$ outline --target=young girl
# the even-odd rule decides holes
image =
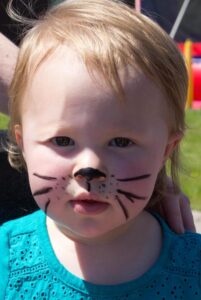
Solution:
[[[138,300],[201,299],[201,262],[201,236],[191,233],[177,235],[156,215],[151,214],[148,209],[165,195],[165,164],[169,157],[175,185],[178,162],[178,146],[184,132],[184,110],[187,86],[187,74],[181,55],[169,37],[152,21],[128,8],[124,4],[107,0],[73,0],[65,2],[50,10],[27,34],[21,46],[17,65],[11,88],[11,118],[10,129],[13,142],[10,146],[10,161],[14,167],[27,167],[32,194],[41,210],[26,217],[6,223],[0,230],[0,246],[1,250],[0,267],[0,299],[108,299],[133,299]]]

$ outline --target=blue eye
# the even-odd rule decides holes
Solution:
[[[57,136],[59,137],[55,137],[51,139],[52,143],[57,146],[62,147],[73,146],[75,144],[73,140],[71,138],[64,136]]]
[[[129,138],[119,137],[113,139],[109,142],[109,146],[116,147],[124,148],[130,146],[134,144]]]

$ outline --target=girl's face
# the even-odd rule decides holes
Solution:
[[[39,67],[25,95],[22,116],[22,126],[16,126],[16,138],[22,149],[27,166],[32,193],[39,207],[47,213],[66,234],[70,233],[77,237],[94,238],[116,230],[141,214],[152,194],[158,173],[174,144],[169,138],[165,110],[165,100],[158,89],[143,75],[128,69],[121,72],[121,76],[127,99],[122,103],[117,99],[110,89],[106,87],[100,79],[98,83],[91,79],[85,67],[73,51],[63,45]]]

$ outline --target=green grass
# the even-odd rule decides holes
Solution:
[[[186,121],[189,128],[186,133],[186,135],[183,141],[181,146],[182,154],[182,161],[183,169],[181,173],[181,185],[184,193],[188,195],[191,201],[192,208],[197,210],[201,210],[201,110],[197,111],[188,110],[186,114]],[[9,119],[6,115],[0,114],[0,129],[6,129]]]
[[[201,210],[201,110],[197,111],[188,110],[186,114],[186,121],[189,128],[187,129],[186,135],[183,141],[181,146],[182,154],[182,161],[183,169],[181,173],[181,183],[183,191],[190,197],[192,209]]]
[[[8,124],[9,120],[8,116],[4,115],[5,114],[0,113],[0,130],[3,129],[7,129]]]

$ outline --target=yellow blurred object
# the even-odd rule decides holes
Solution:
[[[184,44],[184,56],[186,63],[188,71],[189,79],[188,90],[186,104],[186,109],[190,108],[192,107],[193,95],[193,82],[192,65],[192,42],[190,40],[186,40]]]

